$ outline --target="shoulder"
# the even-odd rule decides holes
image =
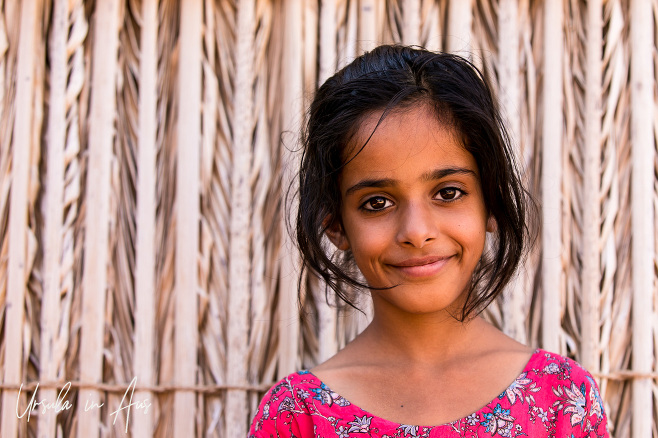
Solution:
[[[531,358],[527,366],[528,370],[532,371],[538,380],[563,384],[573,384],[591,386],[598,389],[592,375],[576,361],[570,358],[566,357],[540,349],[537,349]]]
[[[566,378],[571,375],[574,369],[576,374],[578,375],[581,369],[583,373],[587,373],[577,362],[572,359],[541,349],[537,349],[533,354],[527,366],[535,372],[547,376],[556,376],[556,378]]]
[[[305,399],[311,396],[309,389],[314,386],[315,377],[306,370],[293,373],[282,379],[267,391],[261,401],[257,412],[252,422],[249,437],[300,437],[300,418],[308,414],[306,407]]]
[[[538,390],[535,396],[538,403],[552,413],[553,423],[558,432],[569,433],[563,436],[590,436],[603,437],[608,436],[604,405],[599,393],[599,389],[592,375],[574,360],[542,350],[536,350],[527,366],[527,377],[532,380]]]
[[[255,438],[292,437],[299,438],[336,435],[345,436],[354,431],[358,432],[364,425],[358,422],[367,420],[363,413],[341,396],[334,392],[322,382],[319,378],[309,371],[299,371],[288,376],[277,383],[265,394],[251,425],[249,438]]]

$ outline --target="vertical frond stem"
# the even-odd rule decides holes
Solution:
[[[632,357],[633,372],[646,374],[650,373],[653,359],[652,326],[648,322],[652,320],[654,281],[654,248],[653,209],[649,208],[653,201],[654,169],[655,152],[653,130],[654,93],[653,46],[654,36],[652,6],[650,0],[632,0],[630,13],[631,27],[631,102],[632,174],[631,178],[632,230],[632,282],[633,286]],[[632,381],[632,438],[651,436],[652,431],[652,381],[648,378],[637,378]]]
[[[198,281],[199,205],[199,179],[201,138],[200,133],[201,129],[202,27],[202,0],[185,0],[180,3],[180,52],[177,87],[178,91],[177,161],[176,194],[175,317],[174,349],[175,353],[174,379],[177,384],[184,386],[196,385],[197,370],[198,331]],[[190,437],[195,436],[196,395],[193,391],[177,391],[174,400],[174,437]]]
[[[47,144],[47,171],[45,188],[44,239],[43,245],[44,261],[44,287],[42,300],[41,325],[41,346],[39,378],[43,381],[56,381],[59,364],[56,348],[60,322],[60,313],[61,273],[60,265],[62,249],[62,230],[63,224],[65,170],[66,117],[67,111],[66,99],[68,68],[67,64],[68,0],[56,0],[53,4],[52,23],[48,55],[50,64],[50,82],[49,105],[46,140]],[[47,410],[39,414],[38,425],[38,436],[43,437],[55,436],[55,425],[56,413],[51,410]],[[46,400],[54,400],[57,396],[55,389],[44,389],[41,395]]]
[[[601,315],[600,344],[602,348],[600,359],[600,371],[604,374],[614,370],[627,368],[630,357],[631,333],[632,277],[630,237],[631,233],[630,218],[630,147],[630,90],[629,65],[630,41],[625,22],[629,17],[619,0],[605,2],[603,8],[604,29],[603,74],[603,97],[602,132],[603,136],[601,176],[601,255]],[[615,431],[615,436],[630,436],[630,391],[631,381],[625,382],[602,379],[600,383],[601,392],[609,409],[607,413],[611,430]]]
[[[305,101],[306,104],[310,104],[310,99],[317,87],[319,67],[319,60],[318,47],[319,41],[318,29],[320,25],[319,16],[319,2],[304,2],[304,53],[303,57],[304,69],[304,94],[309,97]]]
[[[337,51],[336,36],[337,32],[336,19],[336,0],[321,0],[320,5],[319,34],[320,32],[319,43],[320,58],[319,62],[318,85],[320,85],[336,71],[336,57]]]
[[[466,58],[472,59],[471,48],[473,12],[473,0],[453,0],[449,2],[448,11],[447,48],[447,52],[456,53],[462,55]]]
[[[542,291],[543,295],[542,306],[542,344],[547,350],[559,353],[561,344],[560,301],[562,286],[562,274],[561,255],[562,251],[561,236],[562,207],[560,198],[562,177],[562,147],[564,127],[563,122],[563,8],[561,0],[545,2],[544,21],[543,99],[544,107],[544,119],[542,137],[542,166],[541,184],[543,213],[542,243],[543,247],[542,262]]]
[[[157,95],[157,68],[158,0],[144,0],[142,6],[139,96],[139,133],[136,207],[137,211],[136,224],[137,243],[135,249],[136,253],[135,278],[135,315],[134,376],[138,378],[138,382],[146,386],[154,385],[155,325],[155,227],[156,204],[155,200],[156,184],[156,143],[157,121],[156,117]],[[143,414],[135,416],[132,420],[132,432],[134,436],[152,436],[154,428],[153,419],[153,410],[146,410]],[[139,391],[136,396],[137,400],[153,399],[153,394],[147,391]]]
[[[288,206],[284,203],[281,220],[283,241],[280,273],[279,316],[278,378],[281,378],[298,368],[300,326],[297,308],[297,279],[301,265],[295,244],[286,228],[287,223],[293,223],[298,206],[296,202]],[[284,63],[282,77],[284,78],[282,102],[282,129],[295,135],[300,132],[303,115],[303,46],[298,42],[303,41],[303,0],[291,0],[285,3],[285,26],[283,54]],[[285,200],[286,189],[296,199],[298,165],[299,157],[293,152],[298,150],[297,142],[281,147],[283,167],[283,195]]]
[[[420,44],[420,28],[421,24],[420,9],[420,0],[404,0],[403,9],[403,28],[402,35],[403,43],[407,45]]]
[[[336,0],[322,0],[320,6],[320,43],[319,48],[320,52],[319,63],[318,85],[320,85],[336,71],[336,34],[337,30],[336,19]],[[329,297],[325,298],[326,285],[323,281],[319,281],[315,295],[318,315],[318,336],[319,342],[318,361],[321,362],[326,360],[338,351],[338,341],[336,336],[337,318],[337,311],[328,303]]]
[[[600,372],[600,330],[599,326],[600,314],[600,268],[601,250],[600,246],[601,236],[601,190],[602,94],[602,48],[603,10],[601,0],[588,0],[587,5],[587,37],[585,107],[585,145],[583,169],[583,227],[582,284],[581,331],[580,362],[591,372],[596,373]]]
[[[339,29],[337,35],[337,69],[342,68],[356,58],[356,47],[358,31],[358,19],[357,15],[358,11],[356,2],[345,2],[338,10],[336,20]]]
[[[272,105],[270,89],[280,83],[280,75],[283,68],[281,61],[279,68],[272,69],[267,56],[267,50],[280,42],[280,35],[272,35],[273,20],[275,8],[268,0],[256,0],[255,5],[255,16],[251,21],[258,24],[253,30],[253,58],[252,132],[250,168],[251,192],[249,206],[251,237],[248,281],[250,296],[245,334],[248,338],[247,359],[247,382],[254,382],[261,376],[273,376],[276,360],[270,352],[272,340],[276,340],[276,331],[271,316],[271,309],[276,307],[274,294],[267,293],[271,286],[272,273],[268,271],[268,265],[272,266],[272,250],[274,246],[280,247],[277,233],[271,227],[272,188],[280,181],[273,179],[274,174],[272,164],[280,160],[274,157],[278,151],[272,148],[272,129],[279,130],[280,118],[280,109]],[[248,397],[251,403],[258,401],[252,392]]]
[[[359,3],[358,39],[358,51],[357,56],[376,47],[378,39],[377,36],[377,27],[376,14],[377,2],[374,0],[361,0]]]
[[[250,182],[254,120],[253,107],[253,93],[255,53],[254,48],[255,0],[239,0],[237,12],[237,30],[234,114],[232,123],[234,128],[233,149],[233,167],[231,175],[231,211],[230,224],[228,322],[227,335],[228,342],[227,353],[227,380],[229,385],[244,386],[247,382],[247,363],[249,331],[249,282],[251,269],[249,232],[251,220],[251,189]],[[247,399],[245,390],[229,389],[226,396],[226,436],[246,436],[247,432],[244,414],[247,410]]]
[[[440,2],[436,2],[433,0],[421,0],[421,15],[423,23],[421,25],[421,41],[424,47],[433,51],[441,51],[443,44],[443,25],[444,25]]]
[[[519,33],[518,0],[501,0],[498,9],[498,68],[499,96],[501,106],[512,142],[516,146],[515,155],[520,158],[520,85],[519,62]],[[504,300],[503,315],[503,328],[506,334],[522,343],[526,343],[525,322],[526,309],[524,295],[527,289],[524,272],[520,272],[508,286]]]
[[[28,354],[22,349],[25,344],[22,336],[25,317],[25,300],[27,272],[27,232],[29,171],[33,137],[33,102],[36,77],[35,64],[37,25],[42,5],[40,0],[26,0],[21,2],[19,47],[17,57],[15,113],[12,148],[12,174],[8,229],[8,240],[7,293],[4,312],[6,312],[4,332],[12,335],[5,335],[3,383],[20,384],[24,377],[23,363]],[[2,421],[0,435],[9,437],[17,435],[18,420],[16,410],[18,390],[3,390],[2,395]]]
[[[4,123],[3,119],[4,115],[6,94],[5,73],[7,63],[6,59],[9,46],[5,24],[5,14],[0,7],[0,123]],[[2,155],[1,153],[2,149],[0,144],[0,158]]]
[[[112,152],[114,141],[114,124],[116,108],[116,93],[119,5],[119,0],[104,0],[96,4],[90,104],[85,234],[80,357],[80,377],[83,382],[98,383],[102,382],[105,314],[109,244],[108,236],[109,225],[110,187]],[[87,412],[81,402],[77,412],[78,420],[77,435],[87,437],[98,436],[100,429],[100,409],[93,409]],[[100,406],[101,393],[97,390],[90,390],[85,400]]]

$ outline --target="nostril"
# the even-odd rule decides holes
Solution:
[[[405,244],[414,247],[421,248],[426,244],[432,242],[435,238],[430,236],[429,237],[425,237],[421,236],[417,238],[408,238],[402,242]]]

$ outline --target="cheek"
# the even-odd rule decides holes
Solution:
[[[484,247],[486,236],[486,218],[475,215],[460,218],[456,225],[457,240],[461,242],[463,247],[468,251],[475,254],[479,257],[484,249]]]
[[[346,232],[348,237],[352,253],[357,263],[368,263],[368,260],[377,259],[385,252],[391,241],[390,231],[391,230],[376,221],[359,221],[355,223],[345,222]]]
[[[366,226],[354,230],[351,234],[351,244],[354,251],[359,251],[371,255],[377,253],[381,253],[391,241],[389,230],[381,227],[373,226],[370,227]]]

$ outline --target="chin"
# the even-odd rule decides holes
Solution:
[[[423,291],[422,287],[416,286],[407,287],[399,286],[388,290],[373,292],[373,299],[375,299],[375,294],[379,295],[378,298],[388,306],[409,314],[414,315],[445,314],[454,317],[458,317],[461,313],[466,296],[466,293],[437,294],[435,285],[428,291]]]
[[[405,313],[415,315],[436,314],[443,313],[453,315],[458,314],[461,306],[452,301],[443,303],[438,300],[416,300],[412,298],[401,301],[383,298],[387,305]]]

